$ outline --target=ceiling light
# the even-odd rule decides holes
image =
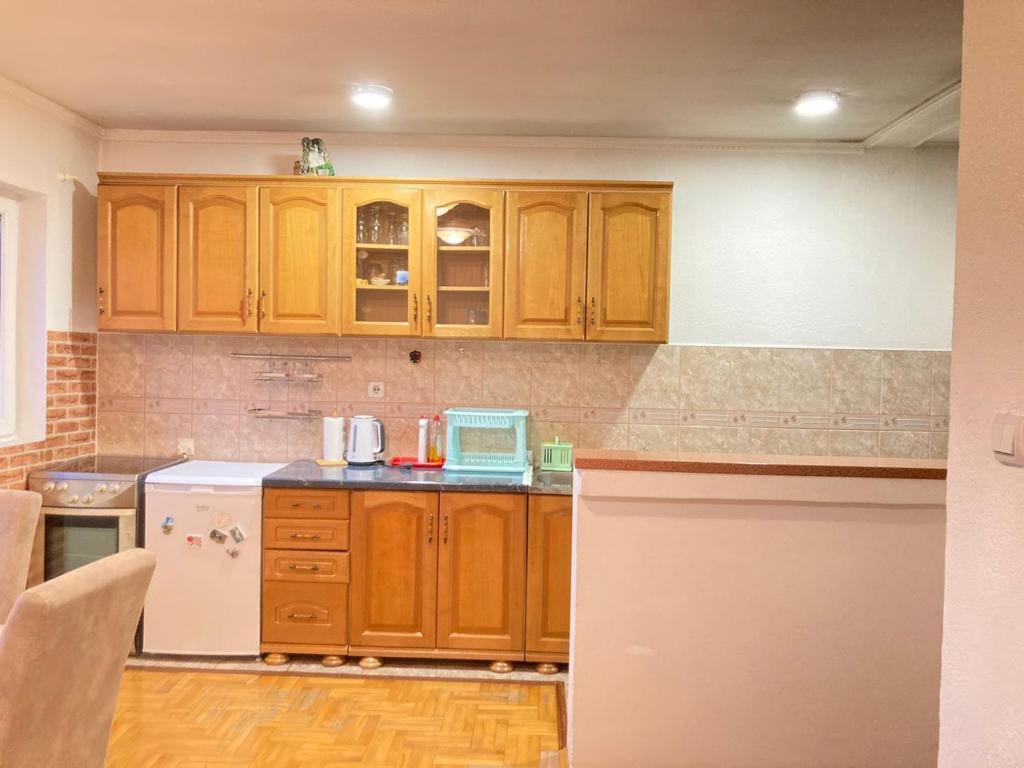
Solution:
[[[799,97],[794,106],[794,111],[799,115],[805,117],[817,117],[832,113],[839,107],[839,95],[831,91],[813,91],[805,93]]]
[[[352,86],[351,98],[354,103],[361,107],[372,109],[379,109],[388,106],[392,100],[393,92],[391,88],[382,85],[370,84],[361,84]]]

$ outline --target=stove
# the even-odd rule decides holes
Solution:
[[[138,509],[142,504],[143,481],[150,472],[180,463],[183,458],[148,458],[108,455],[97,455],[77,458],[59,465],[30,472],[27,489],[40,493],[43,498],[43,506],[49,508],[88,509]]]

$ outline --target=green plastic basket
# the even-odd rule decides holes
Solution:
[[[571,471],[573,467],[573,443],[561,442],[556,435],[555,441],[542,443],[540,469],[554,471]]]

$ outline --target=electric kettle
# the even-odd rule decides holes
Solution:
[[[346,458],[350,465],[372,465],[382,462],[385,448],[385,430],[382,421],[376,417],[365,415],[358,415],[351,418],[350,422]]]

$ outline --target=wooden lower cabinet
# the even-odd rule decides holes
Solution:
[[[291,490],[268,489],[264,494],[261,650],[269,664],[286,662],[290,654],[318,654],[328,666],[341,663],[348,650],[349,583],[350,579],[349,528],[349,491]]]
[[[571,594],[572,524],[572,496],[536,496],[529,497],[529,527],[526,606],[526,660],[540,662],[568,662]]]
[[[438,562],[438,602],[437,647],[449,649],[520,651],[524,650],[524,628],[526,525],[526,496],[513,494],[467,493],[443,493],[440,500],[441,534]]]
[[[352,495],[352,554],[351,645],[374,649],[389,648],[422,649],[435,647],[438,514],[438,493],[374,491],[355,491]]]

